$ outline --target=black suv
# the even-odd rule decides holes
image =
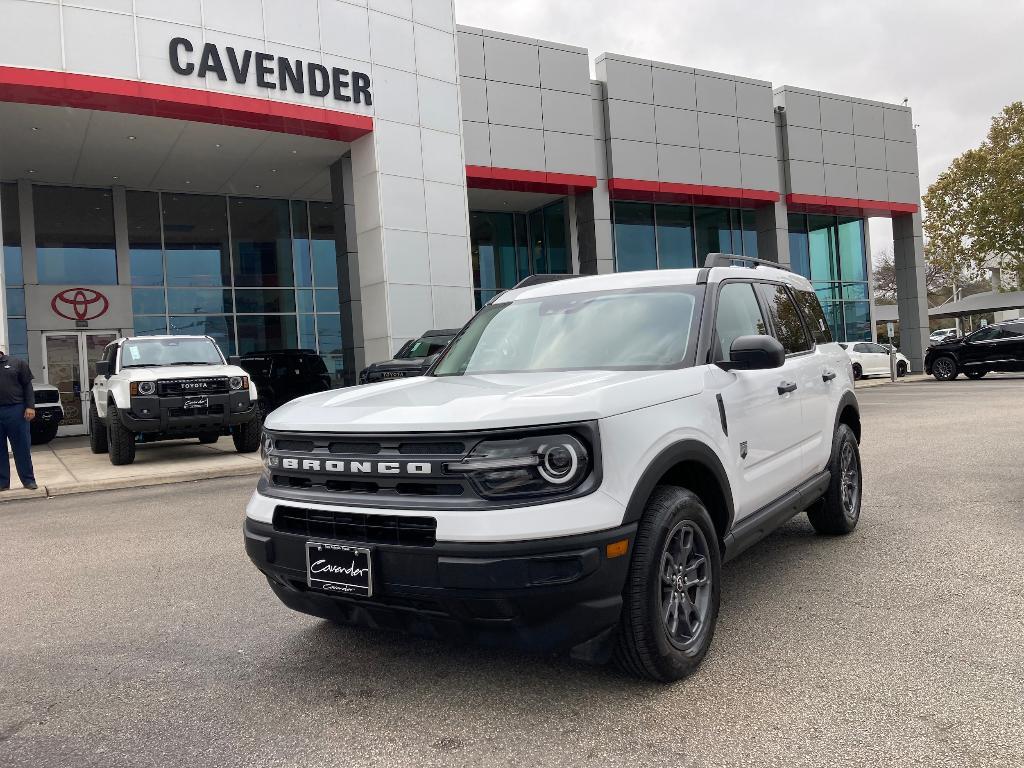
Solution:
[[[428,330],[418,339],[402,346],[393,359],[371,365],[361,371],[358,380],[359,384],[373,383],[393,379],[420,376],[424,374],[434,362],[438,354],[443,351],[461,329]]]
[[[1024,371],[1024,318],[986,326],[962,338],[952,338],[929,347],[925,357],[925,371],[941,381],[953,381],[961,372],[971,379],[980,379],[991,371],[1002,371],[1007,372]]]
[[[331,379],[324,361],[313,349],[287,349],[253,352],[240,357],[240,366],[253,378],[264,413],[268,413],[283,404],[301,396],[331,389]]]

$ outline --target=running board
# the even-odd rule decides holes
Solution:
[[[831,479],[830,470],[825,470],[775,501],[735,524],[724,540],[724,561],[728,561],[765,537],[796,515],[805,510],[826,493]]]

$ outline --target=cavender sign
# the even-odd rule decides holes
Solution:
[[[237,84],[245,85],[251,77],[259,88],[274,89],[319,97],[332,96],[336,101],[372,105],[371,80],[367,74],[336,67],[328,68],[318,64],[247,50],[239,52],[232,47],[224,47],[224,53],[213,43],[204,44],[198,58],[194,56],[195,47],[188,38],[177,37],[170,40],[168,52],[171,68],[180,75],[206,78],[211,75],[226,83],[229,74]]]

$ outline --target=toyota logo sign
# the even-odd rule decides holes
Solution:
[[[84,321],[99,318],[109,310],[110,302],[105,295],[95,290],[86,288],[70,288],[55,294],[51,302],[51,308],[59,316],[69,320]]]

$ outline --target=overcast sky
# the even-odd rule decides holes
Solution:
[[[592,59],[606,51],[767,80],[772,82],[896,103],[908,98],[917,122],[922,193],[954,157],[983,140],[992,116],[1012,101],[1024,98],[1024,69],[1021,36],[1024,31],[1024,0],[845,0],[539,0],[456,0],[458,23],[587,47]],[[888,220],[872,221],[872,250],[876,252],[892,242]]]

